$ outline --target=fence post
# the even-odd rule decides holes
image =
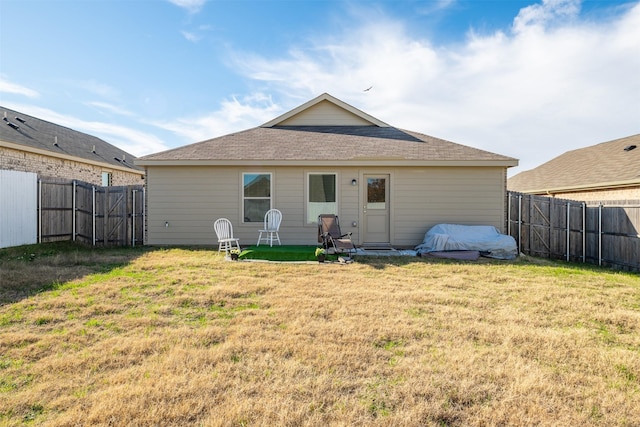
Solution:
[[[72,198],[72,239],[75,243],[76,239],[76,180],[73,180],[72,184],[72,193],[73,191]]]
[[[521,240],[522,234],[521,236],[522,230],[522,195],[519,195],[518,198],[518,253],[522,253],[522,245]]]
[[[570,213],[571,203],[567,201],[566,227],[566,261],[570,261]]]
[[[142,240],[143,246],[146,242],[146,187],[142,187]]]
[[[507,235],[511,235],[511,193],[508,193],[508,197],[507,214]]]
[[[135,225],[136,209],[136,191],[134,188],[132,191],[132,247],[135,247],[135,243],[136,229]]]
[[[586,264],[586,203],[582,201],[582,256],[582,262]]]
[[[601,266],[602,264],[602,211],[603,207],[602,203],[599,203],[598,216],[598,265]]]
[[[42,243],[42,180],[38,178],[38,243]]]
[[[96,190],[95,186],[92,186],[92,245],[95,246],[96,244]]]

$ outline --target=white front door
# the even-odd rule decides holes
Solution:
[[[363,245],[383,243],[389,244],[390,240],[390,218],[389,175],[377,175],[364,175],[364,180],[366,184],[366,188],[364,193],[363,210],[364,227],[363,228]]]

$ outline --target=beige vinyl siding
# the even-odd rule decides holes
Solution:
[[[228,217],[237,226],[239,198],[239,178],[232,180],[228,175],[234,171],[226,168],[188,167],[155,167],[148,169],[147,180],[148,243],[164,245],[212,245],[216,242],[213,223],[217,217]],[[216,212],[216,217],[211,216],[211,212]],[[165,227],[165,222],[169,222],[169,227]]]
[[[243,246],[255,245],[261,223],[241,224],[242,183],[242,172],[271,172],[273,181],[272,206],[284,212],[279,236],[284,244],[317,244],[317,226],[306,224],[306,181],[309,172],[336,172],[338,212],[343,232],[352,232],[354,242],[360,243],[360,225],[363,219],[361,205],[365,189],[363,178],[364,174],[389,174],[391,189],[391,242],[398,246],[413,246],[420,243],[427,229],[438,223],[482,224],[493,225],[502,230],[504,222],[504,167],[435,167],[419,168],[317,167],[276,167],[272,168],[240,167],[165,167],[153,166],[148,168],[147,183],[148,245],[216,245],[216,238],[212,225],[217,218],[225,217],[231,220],[235,233]],[[354,177],[359,185],[350,185]]]
[[[353,126],[372,125],[372,123],[327,101],[323,101],[283,121],[278,125],[287,126],[313,126],[332,125]]]
[[[504,223],[505,194],[504,189],[504,168],[439,168],[396,168],[392,181],[392,241],[399,246],[412,246],[420,243],[429,228],[439,223],[452,223],[470,225],[493,225],[502,231]]]
[[[307,172],[315,169],[293,167],[289,168],[264,169],[253,167],[242,168],[234,167],[149,167],[147,176],[148,218],[148,245],[214,245],[217,241],[212,225],[216,218],[225,217],[231,220],[236,235],[244,247],[256,243],[261,223],[241,223],[241,177],[243,172],[271,172],[273,181],[272,206],[283,212],[280,236],[284,244],[315,244],[317,240],[317,226],[305,224],[305,183]],[[340,181],[339,186],[346,186],[346,190],[338,189],[339,197],[344,196],[347,200],[340,200],[339,206],[348,205],[344,212],[351,218],[348,222],[357,221],[357,210],[353,198],[356,193],[356,187],[351,186],[351,179],[358,176],[356,172],[344,175],[336,168]],[[316,171],[327,171],[327,168],[320,168]],[[165,227],[165,222],[169,222],[169,227]]]
[[[302,221],[303,207],[300,199],[304,186],[304,182],[301,178],[301,171],[297,168],[280,168],[276,170],[274,180],[274,189],[275,197],[273,201],[274,205],[273,207],[288,213],[288,218],[283,216],[283,222],[290,226],[298,226],[302,225]]]

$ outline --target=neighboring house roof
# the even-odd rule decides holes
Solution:
[[[0,121],[0,146],[55,157],[95,164],[106,165],[112,168],[129,171],[133,173],[141,173],[142,169],[134,164],[136,157],[109,143],[99,138],[22,113],[0,106],[0,113],[3,117]]]
[[[526,193],[540,194],[587,190],[618,188],[640,185],[640,134],[635,135],[567,152],[533,169],[519,173],[508,180],[508,190]]]
[[[140,158],[135,164],[147,166],[156,165],[373,165],[400,165],[443,166],[447,165],[484,166],[517,166],[516,159],[461,145],[415,132],[395,128],[327,94],[323,94],[261,126]]]

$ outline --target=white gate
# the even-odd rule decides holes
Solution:
[[[0,170],[0,248],[37,243],[37,174],[33,173],[7,170]]]

